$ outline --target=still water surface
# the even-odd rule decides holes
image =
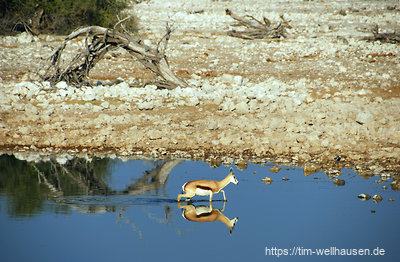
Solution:
[[[345,186],[337,186],[326,174],[318,172],[304,177],[303,169],[283,166],[277,174],[270,172],[271,165],[250,165],[244,170],[233,169],[240,184],[229,184],[225,189],[228,201],[224,204],[221,194],[215,195],[212,207],[206,197],[195,197],[191,203],[182,202],[183,208],[178,206],[176,198],[185,182],[200,179],[222,180],[229,172],[230,167],[222,166],[211,169],[208,163],[176,160],[170,161],[102,159],[89,161],[75,158],[62,165],[53,160],[36,163],[19,160],[12,156],[2,155],[0,161],[0,261],[206,261],[311,261],[399,261],[400,226],[400,192],[390,189],[391,178],[379,184],[375,182],[380,177],[364,178],[353,171],[344,169],[338,178],[345,181]],[[383,256],[331,256],[304,255],[309,252],[332,247],[342,249],[379,249]],[[184,219],[181,213],[197,210],[197,218],[205,219],[218,216],[220,221],[200,223]],[[362,201],[356,197],[362,193],[382,195],[383,200],[376,204],[372,199]],[[235,219],[236,216],[238,220],[230,235],[230,228],[220,220]],[[272,178],[272,184],[265,184],[260,180],[267,176]],[[280,250],[289,254],[276,257]],[[297,255],[289,256],[296,249]]]

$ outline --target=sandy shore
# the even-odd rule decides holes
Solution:
[[[394,5],[398,1],[313,1],[266,2],[253,0],[248,6],[231,1],[145,1],[133,9],[141,24],[140,36],[155,44],[163,34],[166,20],[174,23],[175,30],[170,41],[167,56],[174,72],[192,86],[173,90],[158,90],[153,86],[137,87],[137,83],[151,79],[152,75],[121,50],[112,51],[93,70],[90,79],[104,83],[115,78],[123,79],[122,83],[110,86],[102,85],[77,89],[62,82],[55,88],[37,78],[35,73],[61,42],[62,37],[46,36],[32,37],[25,35],[0,38],[0,146],[3,152],[35,152],[42,154],[67,153],[80,156],[112,154],[119,156],[180,157],[205,160],[213,165],[221,162],[243,164],[248,160],[257,162],[274,161],[330,169],[333,175],[344,166],[352,167],[368,174],[400,171],[400,49],[398,44],[364,41],[363,37],[371,35],[369,28],[378,23],[382,31],[392,32],[400,18],[400,9]],[[271,40],[245,40],[226,36],[234,21],[224,14],[226,7],[242,15],[249,14],[260,19],[263,15],[276,22],[282,13],[291,23],[288,38]],[[75,48],[82,48],[83,41],[75,41],[69,51],[71,58]]]

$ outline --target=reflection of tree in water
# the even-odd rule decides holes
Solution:
[[[53,160],[46,162],[41,162],[38,164],[31,164],[37,173],[39,182],[46,184],[51,191],[52,195],[58,197],[66,195],[76,195],[80,194],[89,195],[107,195],[112,191],[103,181],[112,174],[109,169],[110,163],[110,159],[93,159],[91,162],[81,158],[73,158],[62,165]]]
[[[168,179],[170,173],[174,167],[183,162],[183,160],[166,160],[161,164],[157,166],[153,169],[151,171],[145,172],[145,174],[133,184],[128,186],[123,192],[123,194],[136,195],[145,193],[149,191],[157,191],[163,189]]]
[[[145,172],[131,184],[127,185],[124,190],[115,190],[109,187],[106,182],[111,178],[111,167],[117,161],[107,158],[101,159],[95,158],[89,161],[85,159],[77,158],[70,159],[64,164],[60,164],[54,159],[35,163],[16,159],[14,156],[2,155],[0,159],[0,194],[7,195],[7,211],[11,216],[20,217],[30,217],[42,211],[60,213],[69,213],[72,209],[85,213],[95,213],[114,212],[118,214],[117,221],[130,225],[134,231],[138,232],[140,239],[145,240],[140,228],[125,212],[128,206],[112,203],[112,195],[130,195],[142,195],[149,192],[163,191],[173,168],[183,162],[182,160],[168,160],[154,162],[151,169]],[[163,215],[161,217],[151,212],[146,205],[139,204],[148,219],[174,227],[179,235],[181,230],[171,224],[170,204],[169,200],[147,199],[149,206],[161,206]],[[49,204],[45,200],[50,200],[58,204]]]
[[[83,159],[76,158],[69,161],[64,165],[59,164],[54,160],[40,162],[36,163],[18,160],[13,156],[4,155],[0,157],[0,193],[8,195],[8,213],[13,216],[31,216],[43,210],[45,200],[68,195],[85,194],[107,194],[109,189],[103,181],[107,177],[111,174],[109,169],[110,163],[110,159],[94,159],[90,161]],[[65,206],[56,205],[51,207],[56,212],[65,212],[69,209]],[[50,208],[47,205],[46,209]]]
[[[90,161],[80,158],[74,158],[69,160],[64,164],[60,164],[54,159],[37,163],[19,160],[13,156],[3,155],[0,159],[0,193],[6,193],[8,196],[8,213],[17,216],[30,216],[43,210],[45,200],[55,200],[58,202],[69,202],[63,200],[63,197],[81,195],[105,196],[118,194],[121,195],[139,195],[151,191],[163,190],[171,171],[174,167],[182,162],[182,160],[167,160],[158,164],[151,170],[146,172],[132,184],[128,186],[122,191],[115,191],[104,182],[111,177],[111,167],[113,160],[106,158],[103,159],[95,158]],[[81,206],[77,209],[81,212],[93,213],[102,212],[114,212],[116,207],[103,206],[101,202],[93,205]],[[51,205],[51,208],[60,209],[56,212],[67,212],[69,205]]]

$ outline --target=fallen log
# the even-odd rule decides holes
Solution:
[[[189,85],[180,79],[170,70],[165,53],[170,35],[172,31],[168,25],[166,34],[160,39],[156,48],[153,48],[147,45],[140,39],[136,39],[125,30],[121,32],[115,29],[121,21],[113,29],[105,28],[98,26],[92,26],[81,28],[76,30],[66,37],[60,47],[55,51],[50,60],[50,64],[45,72],[42,76],[43,79],[49,81],[53,84],[64,81],[72,85],[78,86],[90,84],[87,80],[90,71],[104,56],[109,51],[116,48],[122,48],[127,51],[148,69],[152,71],[156,75],[155,80],[147,84],[153,84],[161,88],[173,89],[178,86],[185,87]],[[62,58],[63,52],[69,42],[74,39],[85,35],[85,50],[77,53],[70,63],[65,63]]]
[[[230,10],[226,8],[226,14],[232,17],[238,23],[231,26],[241,26],[247,28],[241,31],[233,30],[228,31],[227,34],[231,36],[246,39],[253,39],[276,38],[286,38],[287,28],[290,29],[289,21],[285,20],[283,15],[280,16],[281,21],[279,23],[273,24],[271,22],[267,17],[263,17],[263,21],[258,20],[252,16],[248,15],[242,17],[235,14]]]
[[[391,33],[380,33],[379,31],[379,27],[380,26],[376,25],[371,29],[373,36],[371,36],[363,38],[363,40],[370,41],[379,41],[382,43],[391,43],[393,44],[400,43],[400,33],[396,31],[395,31]]]

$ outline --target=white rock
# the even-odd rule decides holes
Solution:
[[[108,109],[110,105],[109,102],[106,101],[102,103],[101,104],[100,106],[104,109]]]
[[[23,126],[19,128],[19,132],[24,135],[26,135],[30,133],[31,131],[31,129],[29,127]]]
[[[149,139],[154,140],[161,139],[162,137],[162,132],[158,130],[151,130],[147,132],[147,134],[149,138]]]
[[[373,122],[374,120],[373,116],[368,112],[361,112],[357,114],[356,118],[356,122],[360,124],[367,124]]]
[[[39,112],[37,108],[33,105],[32,104],[29,104],[25,105],[25,110],[28,114],[33,115],[37,115]]]
[[[154,109],[154,104],[151,102],[140,102],[142,103],[138,103],[137,106],[139,110],[150,110]]]
[[[43,157],[38,154],[28,153],[29,154],[22,152],[17,152],[12,154],[16,157],[15,158],[20,160],[24,160],[30,162],[36,162],[43,161]]]
[[[92,111],[95,112],[101,112],[103,109],[103,107],[95,105],[94,104]]]
[[[85,109],[90,110],[94,109],[93,108],[93,104],[89,103],[86,103],[85,105]]]
[[[230,100],[226,100],[220,105],[220,109],[226,111],[231,111],[235,110],[235,105],[232,100],[228,99]]]
[[[118,105],[118,110],[122,111],[131,110],[131,108],[130,104],[126,103],[123,103],[125,104],[121,104],[119,107]]]
[[[311,132],[308,136],[308,140],[311,142],[319,142],[319,140],[320,132],[318,131],[315,131]]]
[[[17,42],[22,44],[23,43],[29,43],[34,41],[35,40],[34,36],[26,32],[24,32],[20,34],[17,37]]]
[[[247,103],[243,102],[240,102],[240,103],[236,105],[236,112],[240,114],[244,114],[249,112],[249,105],[248,107]]]
[[[60,90],[58,90],[58,95],[62,98],[64,98],[68,96],[68,92],[66,90],[62,89]]]
[[[195,106],[199,104],[200,103],[199,99],[195,96],[194,97],[190,97],[187,102],[187,105],[190,106]]]
[[[237,85],[242,86],[243,82],[243,77],[239,75],[235,75],[237,76],[234,76],[233,81],[233,83]]]
[[[60,164],[63,165],[67,163],[67,161],[72,159],[73,157],[71,155],[65,154],[61,154],[63,155],[59,155],[56,157],[56,161]]]
[[[328,139],[324,139],[323,141],[322,139],[321,146],[324,147],[328,147],[329,146],[329,142]]]
[[[296,106],[299,106],[303,103],[302,99],[298,98],[296,98],[293,100],[293,104]]]
[[[208,122],[208,129],[211,130],[215,130],[219,128],[219,126],[218,122],[212,119],[209,121]]]
[[[239,75],[223,74],[221,78],[221,79],[223,82],[235,85],[241,86],[243,82],[243,77]]]
[[[87,101],[92,101],[96,99],[96,96],[92,89],[93,88],[88,88],[85,90],[84,97],[83,95],[82,100]]]
[[[62,81],[58,83],[57,82],[56,87],[58,89],[67,89],[68,88],[68,84],[64,81]]]
[[[231,136],[225,136],[221,138],[220,141],[221,144],[226,146],[227,145],[231,144],[232,143],[232,139]]]
[[[148,39],[145,39],[143,42],[144,44],[151,47],[152,46],[152,42]]]
[[[13,108],[20,111],[24,111],[25,109],[25,105],[23,103],[13,102],[12,105]]]

